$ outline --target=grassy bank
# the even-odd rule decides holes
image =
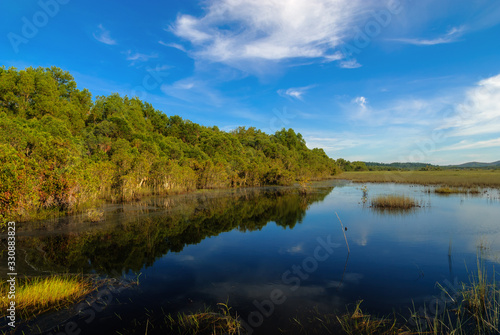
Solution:
[[[370,182],[379,183],[398,183],[428,185],[441,185],[455,188],[464,188],[487,187],[500,188],[500,170],[445,170],[443,171],[372,171],[346,172],[332,177],[335,179],[344,179],[362,183]]]
[[[18,279],[15,293],[16,311],[22,319],[26,320],[48,311],[60,309],[72,304],[78,301],[93,291],[96,287],[91,280],[82,276],[68,275],[58,276],[27,278]],[[0,289],[0,310],[5,311],[9,303],[9,283],[3,280]]]

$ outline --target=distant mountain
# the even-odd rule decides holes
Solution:
[[[429,163],[417,163],[403,162],[385,163],[369,162],[365,162],[366,166],[370,168],[381,169],[402,169],[415,170],[427,167],[435,167],[435,166]]]
[[[391,170],[402,169],[409,170],[432,169],[436,169],[441,168],[446,169],[459,168],[500,168],[500,160],[495,162],[488,163],[478,162],[470,162],[462,164],[456,165],[435,165],[427,163],[412,163],[406,162],[404,163],[400,162],[396,162],[388,164],[387,163],[365,162],[365,163],[368,168],[372,170]]]
[[[490,163],[476,162],[470,162],[458,165],[450,165],[446,167],[466,168],[481,168],[496,167],[500,167],[500,160],[495,162]]]

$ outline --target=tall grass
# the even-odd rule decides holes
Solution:
[[[402,195],[382,195],[378,196],[371,201],[372,207],[383,209],[410,209],[419,206],[416,201],[412,198]]]
[[[25,317],[31,317],[53,309],[61,308],[70,304],[74,303],[91,292],[95,289],[91,281],[81,276],[67,275],[59,276],[41,277],[20,279],[17,284],[15,297],[16,309]],[[9,303],[8,294],[9,287],[7,282],[2,282],[0,289],[0,309],[4,311]]]
[[[462,289],[463,303],[463,309],[465,313],[470,316],[470,321],[471,327],[479,334],[500,334],[500,288],[496,282],[495,273],[490,280],[482,260],[478,258],[477,265],[478,271],[476,275],[471,276],[470,284],[464,284]]]

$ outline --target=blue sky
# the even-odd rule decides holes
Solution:
[[[1,3],[0,42],[0,63],[6,67],[57,66],[72,73],[80,88],[88,88],[94,96],[117,92],[122,95],[137,96],[169,115],[177,115],[207,126],[216,125],[228,131],[239,126],[253,126],[270,133],[285,127],[302,133],[309,147],[321,147],[333,158],[382,162],[405,161],[451,164],[473,161],[496,161],[500,158],[500,2],[495,0],[213,0],[202,1],[172,0],[128,1],[24,0]]]

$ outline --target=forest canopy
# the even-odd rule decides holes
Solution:
[[[134,199],[146,194],[164,194],[202,189],[270,185],[288,185],[298,181],[324,179],[340,172],[340,166],[321,149],[308,149],[302,135],[291,129],[283,129],[273,134],[267,134],[253,127],[241,127],[229,132],[197,124],[176,115],[169,116],[146,102],[117,94],[94,97],[87,89],[79,90],[71,74],[56,67],[16,69],[0,67],[0,219],[28,219],[42,210],[74,211],[82,205],[101,199],[123,201]]]

